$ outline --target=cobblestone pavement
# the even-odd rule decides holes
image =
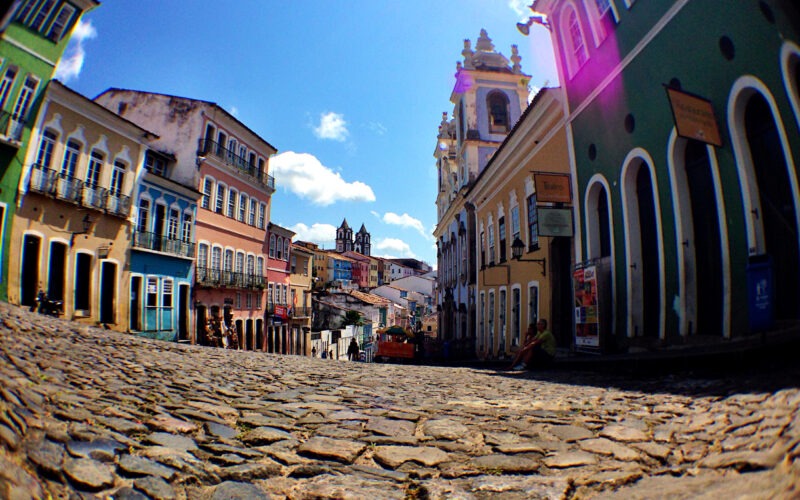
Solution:
[[[329,498],[378,499],[405,498],[800,498],[800,394],[797,372],[780,373],[756,387],[745,378],[713,380],[672,377],[633,382],[597,375],[566,373],[534,374],[465,368],[376,365],[216,349],[153,341],[44,317],[0,303],[0,494],[2,498],[231,499]]]

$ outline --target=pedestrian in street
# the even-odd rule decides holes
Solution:
[[[317,354],[317,350],[315,346],[313,348],[312,346],[312,351],[311,351],[313,359],[314,358],[316,358]]]
[[[327,357],[327,351],[323,350],[321,355],[321,359],[326,359]]]
[[[547,321],[544,319],[540,319],[535,327],[531,323],[526,332],[525,341],[510,364],[506,369],[521,370],[528,368],[543,368],[551,365],[555,356],[556,346],[556,342],[554,336],[547,328]]]
[[[350,344],[349,344],[347,353],[348,355],[348,360],[353,361],[359,361],[359,347],[355,339],[356,338],[351,338]]]
[[[328,354],[329,358],[329,359],[333,360],[333,352],[331,349]]]

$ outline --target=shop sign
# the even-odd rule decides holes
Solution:
[[[573,231],[572,210],[568,208],[537,207],[539,225],[538,231],[539,236],[552,237],[573,237]]]
[[[534,182],[536,191],[537,201],[543,203],[571,203],[572,199],[571,194],[571,182],[569,174],[534,172]]]
[[[288,319],[288,314],[287,307],[283,305],[275,305],[274,308],[274,316],[284,319]]]
[[[593,265],[575,270],[573,276],[574,280],[575,302],[575,347],[583,347],[600,348],[600,327],[598,305],[597,267]]]
[[[680,137],[696,140],[717,146],[723,146],[712,104],[709,100],[675,89],[667,87],[666,89],[671,106],[677,133]]]

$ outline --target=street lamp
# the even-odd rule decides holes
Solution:
[[[516,237],[513,242],[511,246],[512,254],[512,258],[517,261],[524,262],[534,262],[540,264],[542,268],[542,277],[546,276],[546,258],[536,259],[523,259],[522,256],[525,246],[519,237]]]
[[[71,247],[74,243],[75,235],[87,234],[91,228],[92,220],[87,213],[82,220],[82,231],[73,232],[71,236],[70,245]]]
[[[520,22],[516,24],[517,28],[523,35],[528,36],[529,34],[531,25],[536,24],[545,27],[548,31],[552,31],[552,26],[546,18],[542,15],[533,15],[535,16],[530,16],[527,22]]]

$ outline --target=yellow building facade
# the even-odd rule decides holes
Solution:
[[[474,207],[476,218],[478,276],[476,290],[477,313],[476,356],[485,359],[507,358],[515,352],[524,338],[527,325],[546,318],[561,347],[569,347],[571,340],[571,304],[572,244],[566,227],[563,237],[542,237],[543,222],[539,215],[545,208],[556,208],[556,204],[539,202],[542,193],[537,192],[534,176],[538,173],[569,174],[569,160],[561,91],[557,88],[546,88],[539,92],[465,197],[466,204]],[[522,258],[514,258],[512,245],[518,239]],[[569,204],[564,203],[557,208],[570,210]],[[568,177],[564,176],[565,186],[569,186]]]
[[[48,84],[40,112],[34,127],[19,186],[18,206],[13,222],[10,249],[9,302],[33,307],[41,293],[60,305],[60,310],[65,318],[93,324],[103,324],[112,329],[123,331],[127,328],[128,296],[125,284],[129,282],[127,264],[132,224],[131,201],[137,178],[141,171],[150,133],[55,81]]]

